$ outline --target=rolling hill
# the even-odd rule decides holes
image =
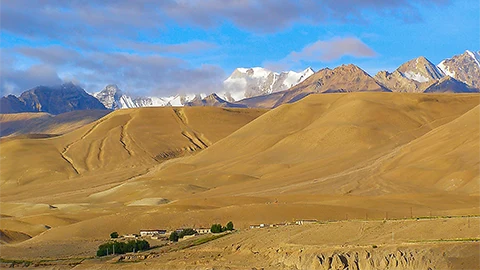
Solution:
[[[2,231],[33,237],[4,250],[10,254],[27,251],[34,256],[45,253],[46,243],[55,243],[63,248],[57,254],[87,254],[93,242],[108,236],[110,232],[137,233],[139,229],[154,228],[203,227],[232,220],[237,228],[246,228],[251,224],[289,222],[300,219],[317,219],[321,221],[349,219],[393,219],[417,216],[479,215],[480,210],[479,164],[480,102],[477,94],[429,94],[362,92],[358,93],[311,94],[297,102],[280,106],[267,112],[263,110],[197,107],[175,108],[142,108],[116,111],[97,121],[69,133],[54,138],[10,140],[0,145],[2,154],[1,187]]]

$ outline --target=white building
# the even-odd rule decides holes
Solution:
[[[144,237],[149,236],[164,235],[166,234],[166,230],[154,229],[150,230],[140,230],[140,236]]]
[[[319,222],[315,219],[307,219],[305,220],[301,220],[295,221],[295,224],[297,225],[312,224],[317,223]]]
[[[206,234],[211,232],[209,228],[196,228],[195,231],[197,231],[198,234]]]

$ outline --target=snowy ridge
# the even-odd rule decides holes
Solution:
[[[93,94],[93,96],[99,100],[102,103],[109,109],[118,109],[131,108],[144,107],[167,106],[183,106],[187,103],[192,101],[196,98],[201,99],[206,97],[206,94],[196,94],[178,95],[167,97],[143,97],[133,98],[125,94],[115,85],[108,85],[101,91]]]
[[[479,68],[480,66],[480,53],[478,52],[474,52],[467,50],[466,49],[466,53],[471,56],[474,61],[475,61],[478,66]]]
[[[467,50],[462,54],[458,55],[454,55],[453,57],[445,59],[436,66],[446,74],[470,86],[475,88],[480,89],[480,51],[471,51]]]
[[[290,71],[278,73],[259,67],[255,67],[251,68],[237,68],[224,82],[224,90],[217,95],[228,101],[232,102],[240,100],[245,98],[263,95],[285,90],[301,82],[313,74],[315,72],[310,68],[308,68],[303,71],[299,72]]]
[[[402,76],[406,78],[417,82],[422,83],[434,80],[438,80],[444,76],[444,73],[434,65],[427,59],[421,56],[415,59],[409,61],[401,65],[397,70]]]
[[[251,68],[237,68],[224,82],[224,90],[215,95],[228,102],[234,102],[249,97],[263,95],[285,90],[303,81],[314,73],[312,69],[308,68],[300,72],[289,71],[285,72],[277,73],[261,67],[255,67]],[[195,100],[201,100],[207,97],[205,93],[197,94],[192,94],[178,95],[163,97],[141,97],[133,98],[125,94],[115,85],[111,84],[106,86],[102,91],[92,94],[109,109],[116,109],[160,106],[183,106]]]
[[[444,60],[437,65],[437,66],[444,74],[449,76],[451,77],[455,77],[455,71],[450,71],[448,66],[445,65],[445,60]]]
[[[408,79],[413,80],[421,83],[424,82],[428,82],[429,80],[430,79],[426,77],[419,73],[414,73],[413,71],[409,71],[402,74]]]

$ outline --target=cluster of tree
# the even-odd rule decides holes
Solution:
[[[176,242],[181,238],[182,238],[187,235],[193,235],[197,233],[197,231],[193,229],[189,228],[185,229],[182,230],[182,231],[178,233],[175,231],[170,234],[169,240],[175,242]]]
[[[150,247],[148,241],[144,240],[130,240],[132,241],[124,242],[118,242],[116,241],[110,242],[100,245],[97,251],[97,256],[103,256],[113,254],[124,254],[128,252],[135,252],[149,249]]]
[[[213,233],[219,233],[229,230],[227,231],[231,231],[234,230],[234,226],[232,221],[231,221],[227,223],[226,226],[221,227],[223,226],[220,224],[213,224],[211,227],[210,231]]]
[[[110,235],[111,238],[118,238],[119,236],[120,235],[116,232],[112,232]]]

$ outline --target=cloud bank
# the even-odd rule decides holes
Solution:
[[[33,1],[27,0],[3,1],[0,6],[1,35],[11,40],[20,40],[21,45],[1,48],[2,64],[0,72],[0,94],[17,93],[40,84],[51,84],[61,79],[82,81],[89,92],[98,91],[108,83],[115,83],[127,91],[141,94],[164,95],[187,91],[204,92],[216,91],[226,74],[219,65],[201,65],[195,59],[208,55],[217,57],[216,51],[226,44],[210,43],[197,34],[195,39],[184,40],[180,31],[171,44],[162,40],[162,33],[167,32],[172,28],[214,30],[228,24],[254,35],[265,35],[282,32],[296,24],[322,25],[331,24],[368,24],[372,14],[399,19],[403,22],[414,22],[422,20],[417,6],[444,5],[449,0],[401,0],[395,1],[373,0],[325,0],[321,1],[307,0],[292,1],[286,0],[235,0],[231,1],[215,0],[119,0],[91,1],[75,0],[70,1],[56,0]],[[327,62],[348,55],[355,57],[372,57],[376,53],[361,41],[355,38],[339,38],[333,40],[316,42],[288,55],[285,61],[298,62],[306,59]]]
[[[340,59],[345,56],[349,56],[357,58],[369,58],[377,56],[376,52],[362,41],[355,37],[335,37],[329,40],[319,40],[311,44],[307,45],[299,51],[294,51],[290,53],[284,58],[278,61],[268,61],[263,64],[269,68],[275,70],[281,70],[290,69],[291,67],[303,62],[318,62],[329,63]]]

